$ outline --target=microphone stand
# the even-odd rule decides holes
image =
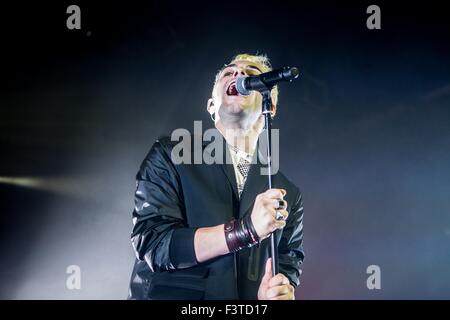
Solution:
[[[254,76],[239,78],[236,80],[237,91],[244,95],[248,95],[250,90],[255,90],[260,92],[263,98],[262,105],[262,113],[265,118],[265,124],[267,143],[267,158],[268,180],[268,186],[270,190],[272,187],[272,174],[271,161],[272,147],[271,143],[272,117],[272,107],[271,90],[276,83],[282,81],[286,81],[290,82],[299,76],[299,71],[297,67],[283,67],[283,68],[264,73],[258,76]],[[276,230],[270,234],[270,255],[272,258],[272,271],[273,275],[278,274],[278,249],[276,243]]]
[[[262,106],[262,113],[265,118],[265,124],[267,143],[267,154],[268,184],[268,188],[271,189],[272,187],[271,155],[272,151],[271,139],[272,119],[271,115],[272,113],[272,105],[271,90],[260,91],[263,97]],[[275,234],[276,230],[270,234],[270,255],[272,259],[272,273],[274,277],[278,273],[278,249],[276,243]]]

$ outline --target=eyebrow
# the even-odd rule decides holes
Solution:
[[[247,65],[246,68],[247,70],[247,68],[254,69],[262,73],[262,72],[258,67],[251,65]],[[238,65],[234,64],[228,64],[230,65],[226,65],[224,69],[222,70],[224,70],[229,67],[234,67]]]

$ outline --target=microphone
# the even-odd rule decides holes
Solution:
[[[270,91],[274,85],[282,81],[290,82],[299,76],[299,69],[296,67],[285,67],[278,69],[255,76],[242,76],[237,78],[236,83],[236,89],[240,95],[246,96],[251,94],[251,91]]]

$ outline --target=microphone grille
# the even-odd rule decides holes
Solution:
[[[240,77],[238,77],[236,81],[236,88],[237,92],[241,95],[246,96],[251,94],[251,91],[246,89],[244,84],[245,80],[248,77],[242,76]]]

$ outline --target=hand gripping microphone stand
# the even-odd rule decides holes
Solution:
[[[271,138],[272,120],[272,105],[271,90],[278,82],[285,81],[291,82],[291,81],[299,76],[299,70],[295,67],[283,67],[283,68],[261,74],[257,76],[243,77],[238,78],[236,84],[236,88],[239,93],[243,95],[249,95],[251,90],[259,91],[263,97],[262,106],[262,113],[265,119],[265,125],[267,144],[267,160],[268,188],[271,189],[272,185],[271,156],[272,152]],[[278,250],[275,237],[275,230],[270,236],[270,255],[272,258],[272,273],[274,277],[279,272],[278,260]]]

